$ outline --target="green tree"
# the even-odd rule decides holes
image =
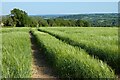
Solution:
[[[12,21],[14,20],[10,17],[6,20],[6,26],[16,26],[14,24],[16,23]]]
[[[83,27],[84,25],[84,24],[83,20],[77,20],[76,22],[76,26]]]
[[[39,26],[44,27],[48,26],[47,20],[43,19],[44,18],[39,18],[38,22]]]
[[[84,27],[90,27],[91,26],[89,22],[88,21],[84,21]]]
[[[76,25],[76,24],[75,20],[69,20],[70,22],[70,26],[71,26],[75,27]]]
[[[28,26],[31,27],[37,27],[38,25],[38,24],[37,20],[33,17],[29,17],[29,22]]]
[[[18,27],[23,27],[28,26],[29,22],[29,18],[26,12],[15,8],[16,9],[11,10],[11,14],[10,15],[13,20],[13,21],[15,24],[14,25]]]
[[[61,19],[59,18],[58,18],[54,19],[54,20],[56,24],[56,26],[61,26]]]
[[[48,19],[47,21],[48,25],[52,27],[52,26],[56,26],[56,24],[54,20],[55,19]]]

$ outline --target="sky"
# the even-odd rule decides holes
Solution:
[[[27,2],[22,2],[22,0],[21,1],[20,3],[19,0],[15,2],[10,2],[10,0],[2,0],[2,15],[6,15],[10,14],[10,11],[14,8],[18,8],[27,12],[29,16],[30,15],[42,15],[57,14],[83,14],[98,13],[117,13],[118,11],[118,4],[117,0],[108,0],[112,2],[84,2],[86,1],[82,2],[75,2],[76,1],[72,2],[47,2],[48,1],[46,0],[46,2],[41,2],[43,1],[40,2],[40,0],[37,2],[35,2],[36,0],[34,2],[30,2],[31,1]],[[11,0],[13,1],[15,0]],[[72,1],[73,1],[73,0],[70,0]],[[90,0],[86,0],[88,1]],[[32,1],[34,0],[31,0]]]
[[[119,2],[120,0],[1,0],[1,2]]]

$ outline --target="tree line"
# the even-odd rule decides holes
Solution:
[[[71,15],[60,16],[60,18],[69,19],[78,19],[85,20],[89,22],[90,22],[91,26],[94,27],[115,27],[119,26],[119,19],[118,21],[119,17],[118,13],[95,13],[91,14],[79,14],[73,15],[75,14]]]
[[[14,8],[16,9],[11,10],[11,14],[10,14],[6,16],[2,16],[2,22],[4,25],[4,26],[19,27],[45,27],[49,26],[50,27],[65,26],[68,27],[66,26],[71,27],[69,26],[73,27],[77,26],[78,27],[89,27],[90,25],[91,24],[87,21],[78,19],[69,19],[57,18],[51,19],[53,18],[47,19],[45,19],[39,16],[28,16],[28,15],[25,11],[18,9]]]

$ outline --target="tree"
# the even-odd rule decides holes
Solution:
[[[47,21],[49,26],[52,26],[50,27],[55,26],[56,26],[55,21],[52,19],[48,19]]]
[[[83,27],[84,25],[84,24],[83,20],[77,20],[76,22],[76,26]]]
[[[91,26],[89,22],[85,21],[84,22],[84,27],[90,27]]]
[[[39,26],[44,27],[48,26],[48,24],[46,20],[42,18],[39,18],[38,22]]]
[[[61,21],[63,20],[59,18],[55,18],[57,19],[54,19],[56,26],[61,26]]]
[[[26,12],[15,8],[16,9],[11,10],[11,14],[10,15],[12,19],[15,24],[14,25],[18,27],[23,27],[28,26],[29,22],[29,18]]]
[[[16,26],[13,24],[16,24],[12,21],[14,20],[10,17],[6,20],[6,26]]]
[[[36,19],[33,17],[29,17],[29,25],[27,26],[32,27],[37,27],[38,23]]]
[[[75,26],[75,21],[73,20],[68,20],[68,26],[72,26],[70,27]]]

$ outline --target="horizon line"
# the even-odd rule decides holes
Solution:
[[[36,15],[73,15],[86,14],[115,14],[116,13],[117,14],[119,12],[95,12],[91,13],[59,13],[47,14],[28,14],[29,16]],[[10,14],[2,14],[2,16],[6,16]]]

